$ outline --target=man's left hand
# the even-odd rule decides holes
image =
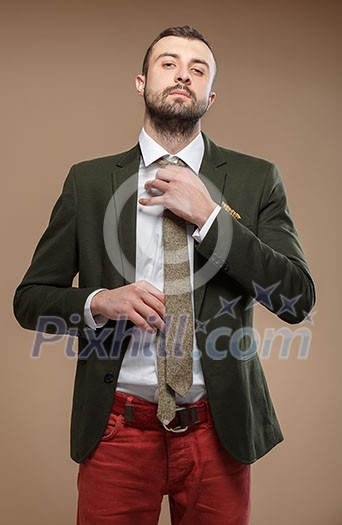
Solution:
[[[157,189],[161,194],[139,199],[139,203],[146,206],[161,205],[168,209],[178,216],[195,225],[201,229],[204,224],[216,207],[216,203],[212,199],[206,187],[197,175],[196,175],[188,168],[175,165],[169,165],[158,170],[155,179],[146,182],[145,189],[151,194]]]

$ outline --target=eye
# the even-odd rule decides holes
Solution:
[[[165,62],[164,64],[163,62],[163,67],[166,68],[173,68],[171,67],[175,66],[175,64],[170,62]]]
[[[193,67],[192,70],[195,74],[200,76],[204,75],[204,71],[203,71],[200,69],[196,67]]]

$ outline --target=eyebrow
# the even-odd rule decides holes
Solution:
[[[157,56],[156,61],[164,57],[170,57],[178,59],[181,57],[178,54],[169,52],[164,52]],[[205,60],[197,58],[193,58],[190,62],[193,64],[197,63],[205,66],[209,69],[210,69],[209,65]]]

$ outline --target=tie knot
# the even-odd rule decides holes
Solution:
[[[176,165],[185,167],[186,165],[181,159],[176,156],[174,156],[168,155],[161,158],[157,161],[158,164],[162,166],[172,165]]]

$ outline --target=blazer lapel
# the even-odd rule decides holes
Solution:
[[[219,148],[202,132],[205,146],[205,151],[199,175],[200,178],[206,186],[213,200],[219,204],[221,204],[227,177],[227,163],[221,153]],[[196,281],[197,274],[203,264],[199,255],[195,249],[194,258],[194,290],[196,320],[199,318],[201,307],[204,297],[207,285],[207,283],[201,285]]]
[[[135,281],[136,236],[137,193],[138,187],[138,174],[140,158],[140,147],[137,145],[130,150],[117,162],[112,174],[113,192],[114,205],[116,216],[116,223],[118,226],[118,236],[119,246],[116,248],[120,251],[121,267],[120,273],[124,276],[125,285]]]

